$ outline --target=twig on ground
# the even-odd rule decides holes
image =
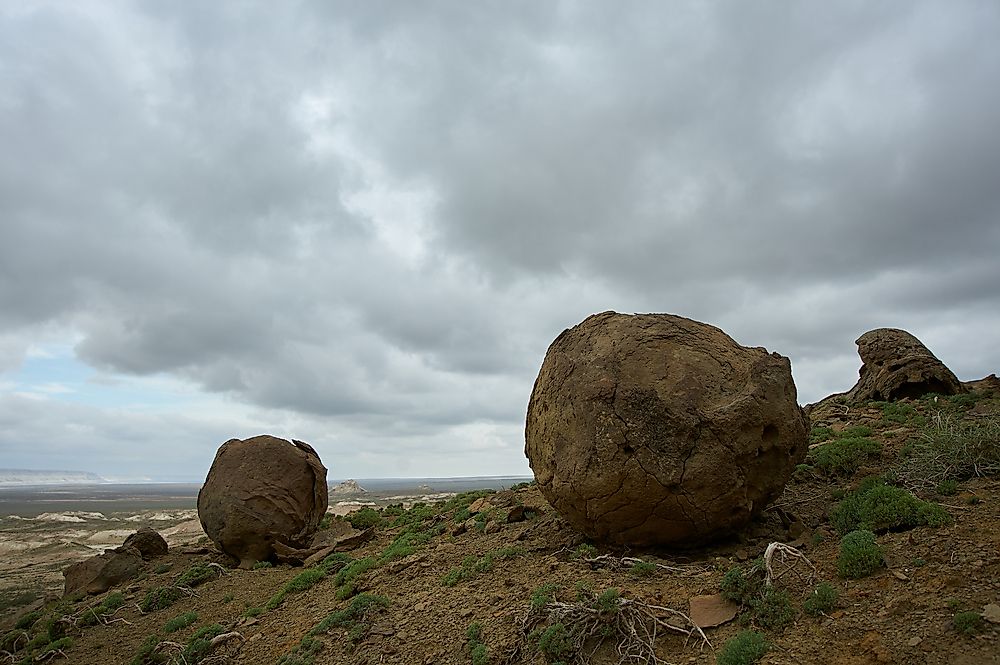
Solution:
[[[652,565],[659,569],[683,575],[694,575],[703,572],[707,568],[698,564],[669,565],[634,557],[625,556],[619,557],[609,554],[599,555],[599,556],[583,558],[582,560],[594,567],[604,567],[612,569],[626,569],[640,563]]]

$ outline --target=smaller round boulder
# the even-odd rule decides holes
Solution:
[[[123,544],[124,548],[131,547],[139,551],[143,559],[147,560],[153,558],[168,554],[168,545],[164,538],[156,531],[148,526],[144,526],[126,538]]]
[[[327,471],[314,449],[306,443],[264,435],[244,440],[232,439],[223,444],[218,451],[198,497],[198,513],[204,531],[222,551],[238,560],[241,568],[249,568],[256,562],[270,559],[274,554],[274,543],[297,549],[308,547],[327,508],[328,494],[326,477]]]

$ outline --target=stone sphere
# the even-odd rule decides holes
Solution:
[[[594,540],[627,545],[693,545],[728,535],[748,522],[781,492],[796,465],[805,460],[809,422],[797,402],[789,359],[761,348],[744,348],[716,327],[669,314],[626,315],[605,311],[564,332],[549,346],[527,408],[525,451],[543,495],[566,520]]]
[[[271,558],[274,552],[273,543],[279,543],[296,549],[308,546],[326,511],[328,502],[326,469],[311,446],[299,441],[289,441],[271,436],[263,435],[244,440],[232,439],[223,444],[218,451],[198,497],[198,513],[204,531],[223,552],[239,560],[241,568],[251,567],[254,563]]]

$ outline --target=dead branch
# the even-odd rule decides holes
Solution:
[[[778,579],[790,571],[795,571],[795,561],[804,561],[809,567],[811,571],[807,581],[812,581],[817,574],[817,570],[810,560],[799,550],[789,545],[778,542],[772,542],[767,546],[763,558],[766,572],[765,585],[769,587]],[[774,558],[777,553],[780,563],[785,565],[783,570],[776,574],[774,568]]]
[[[695,564],[669,565],[652,561],[647,561],[641,558],[625,556],[619,557],[609,554],[599,555],[599,556],[584,558],[582,560],[595,568],[600,567],[616,570],[628,569],[639,563],[643,563],[652,565],[659,569],[682,575],[695,575],[707,570],[703,565]]]

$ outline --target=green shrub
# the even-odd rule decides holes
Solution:
[[[826,582],[822,582],[816,586],[806,599],[803,605],[805,612],[813,616],[818,616],[830,612],[836,604],[839,594],[836,588]]]
[[[629,569],[629,573],[634,577],[643,578],[652,576],[656,571],[656,566],[650,562],[641,561],[636,563]]]
[[[595,557],[597,553],[597,549],[594,545],[587,543],[583,543],[576,547],[571,554],[571,559],[587,559]]]
[[[250,607],[243,612],[243,616],[249,618],[253,618],[259,616],[263,614],[265,610],[263,607]]]
[[[301,640],[299,644],[290,652],[283,655],[279,660],[277,665],[313,665],[316,655],[322,650],[323,646],[322,642],[311,637],[307,636]]]
[[[252,570],[258,570],[271,568],[274,566],[270,561],[264,560],[256,562],[252,567]]]
[[[883,566],[883,553],[881,548],[878,544],[874,533],[867,530],[857,530],[846,534],[841,541],[839,555],[837,561],[838,573],[844,578],[855,579],[868,576]]]
[[[339,627],[348,628],[351,639],[355,641],[364,635],[366,628],[366,620],[373,613],[381,610],[389,604],[389,600],[383,596],[366,593],[362,593],[354,597],[348,607],[331,613],[312,629],[308,635],[313,636],[325,633],[332,628]]]
[[[172,633],[187,627],[197,622],[199,617],[197,612],[190,611],[174,617],[166,622],[164,626],[164,631],[168,633]]]
[[[552,583],[547,583],[535,589],[530,598],[530,607],[533,612],[540,611],[549,603],[555,600],[555,595],[559,588],[559,585]]]
[[[160,665],[168,662],[168,658],[165,654],[156,652],[157,647],[161,641],[159,636],[155,635],[151,635],[146,638],[133,658],[130,662],[130,665]]]
[[[360,576],[377,567],[379,563],[372,557],[366,557],[351,562],[339,570],[334,579],[334,583],[338,588],[336,594],[336,598],[342,600],[351,597],[356,593],[357,581]]]
[[[164,563],[158,565],[154,570],[154,574],[163,574],[170,571],[172,567],[171,564]]]
[[[882,452],[882,444],[870,438],[864,437],[851,437],[847,438],[837,438],[810,451],[809,458],[813,465],[829,473],[848,475],[853,473],[870,459],[878,458]]]
[[[272,610],[282,603],[288,594],[303,592],[321,581],[326,575],[326,571],[320,567],[315,567],[304,570],[286,583],[265,605],[265,609]]]
[[[946,496],[952,496],[958,493],[958,482],[953,479],[948,479],[940,482],[936,487],[936,491],[939,495]]]
[[[996,416],[966,420],[955,418],[945,414],[938,414],[919,434],[910,444],[911,452],[895,471],[896,475],[906,486],[932,488],[944,481],[958,481],[976,477],[986,477],[1000,475],[1000,417]]]
[[[809,439],[810,444],[820,443],[834,438],[834,431],[828,427],[813,427],[810,432]]]
[[[404,558],[416,552],[417,547],[424,544],[430,540],[432,536],[430,533],[417,531],[408,531],[399,535],[383,552],[379,558],[379,564],[384,564],[392,560]]]
[[[64,651],[72,647],[74,641],[69,637],[62,637],[48,643],[39,649],[38,653],[33,660],[37,662],[46,660],[45,655],[46,654],[57,651]]]
[[[537,642],[539,651],[544,655],[549,662],[560,661],[572,657],[576,649],[570,632],[562,622],[551,625],[537,633]]]
[[[382,522],[382,517],[378,510],[369,507],[365,507],[346,516],[346,518],[355,529],[364,529],[381,526]]]
[[[355,559],[347,553],[332,553],[319,562],[316,567],[321,568],[329,574],[337,573],[348,565]]]
[[[220,624],[213,624],[199,629],[193,635],[184,649],[181,654],[182,659],[181,662],[187,664],[193,664],[201,662],[208,654],[211,647],[211,640],[226,631]]]
[[[939,505],[920,500],[904,489],[886,484],[882,481],[877,479],[865,483],[856,491],[846,496],[834,509],[831,514],[831,524],[842,534],[861,529],[879,532],[912,528],[920,525],[939,526],[947,523],[950,519],[946,511]]]
[[[744,606],[748,606],[759,597],[763,595],[764,587],[765,572],[763,560],[758,558],[749,564],[746,570],[740,566],[735,566],[725,573],[720,586],[723,597]]]
[[[489,657],[488,650],[483,640],[482,633],[482,627],[480,623],[474,622],[468,626],[466,633],[467,643],[472,661],[472,665],[488,665],[489,661]]]
[[[769,645],[765,637],[762,633],[751,631],[742,631],[728,641],[718,653],[716,659],[718,665],[752,665],[757,662],[769,651]]]
[[[21,630],[25,630],[29,629],[43,616],[44,612],[40,610],[36,610],[23,615],[16,620],[15,629]]]
[[[610,613],[617,612],[619,608],[620,591],[616,588],[609,588],[596,597],[594,604],[595,608],[604,613]]]
[[[974,635],[983,631],[984,627],[983,618],[978,612],[971,611],[957,613],[953,619],[953,625],[957,632],[964,635]]]
[[[492,569],[496,561],[515,558],[524,554],[523,548],[511,547],[490,552],[478,558],[470,556],[464,558],[461,567],[453,569],[442,578],[442,586],[454,586],[464,580],[486,572]]]
[[[89,626],[103,622],[104,618],[112,613],[124,604],[124,596],[119,592],[115,592],[108,595],[102,602],[87,609],[80,616],[77,623],[82,626]]]
[[[773,587],[767,587],[762,597],[751,602],[750,609],[754,619],[762,627],[769,630],[778,630],[792,623],[795,617],[795,611],[791,603],[790,597],[786,591],[780,591]]]
[[[144,612],[149,612],[166,608],[172,605],[184,595],[182,591],[176,587],[157,587],[149,591],[141,602],[140,609]]]
[[[193,588],[217,577],[221,574],[217,570],[210,566],[205,564],[195,564],[185,571],[177,581],[177,586],[185,586]]]
[[[910,424],[920,426],[925,423],[924,417],[919,414],[913,406],[899,402],[876,402],[881,408],[883,415],[883,422],[902,424]]]

